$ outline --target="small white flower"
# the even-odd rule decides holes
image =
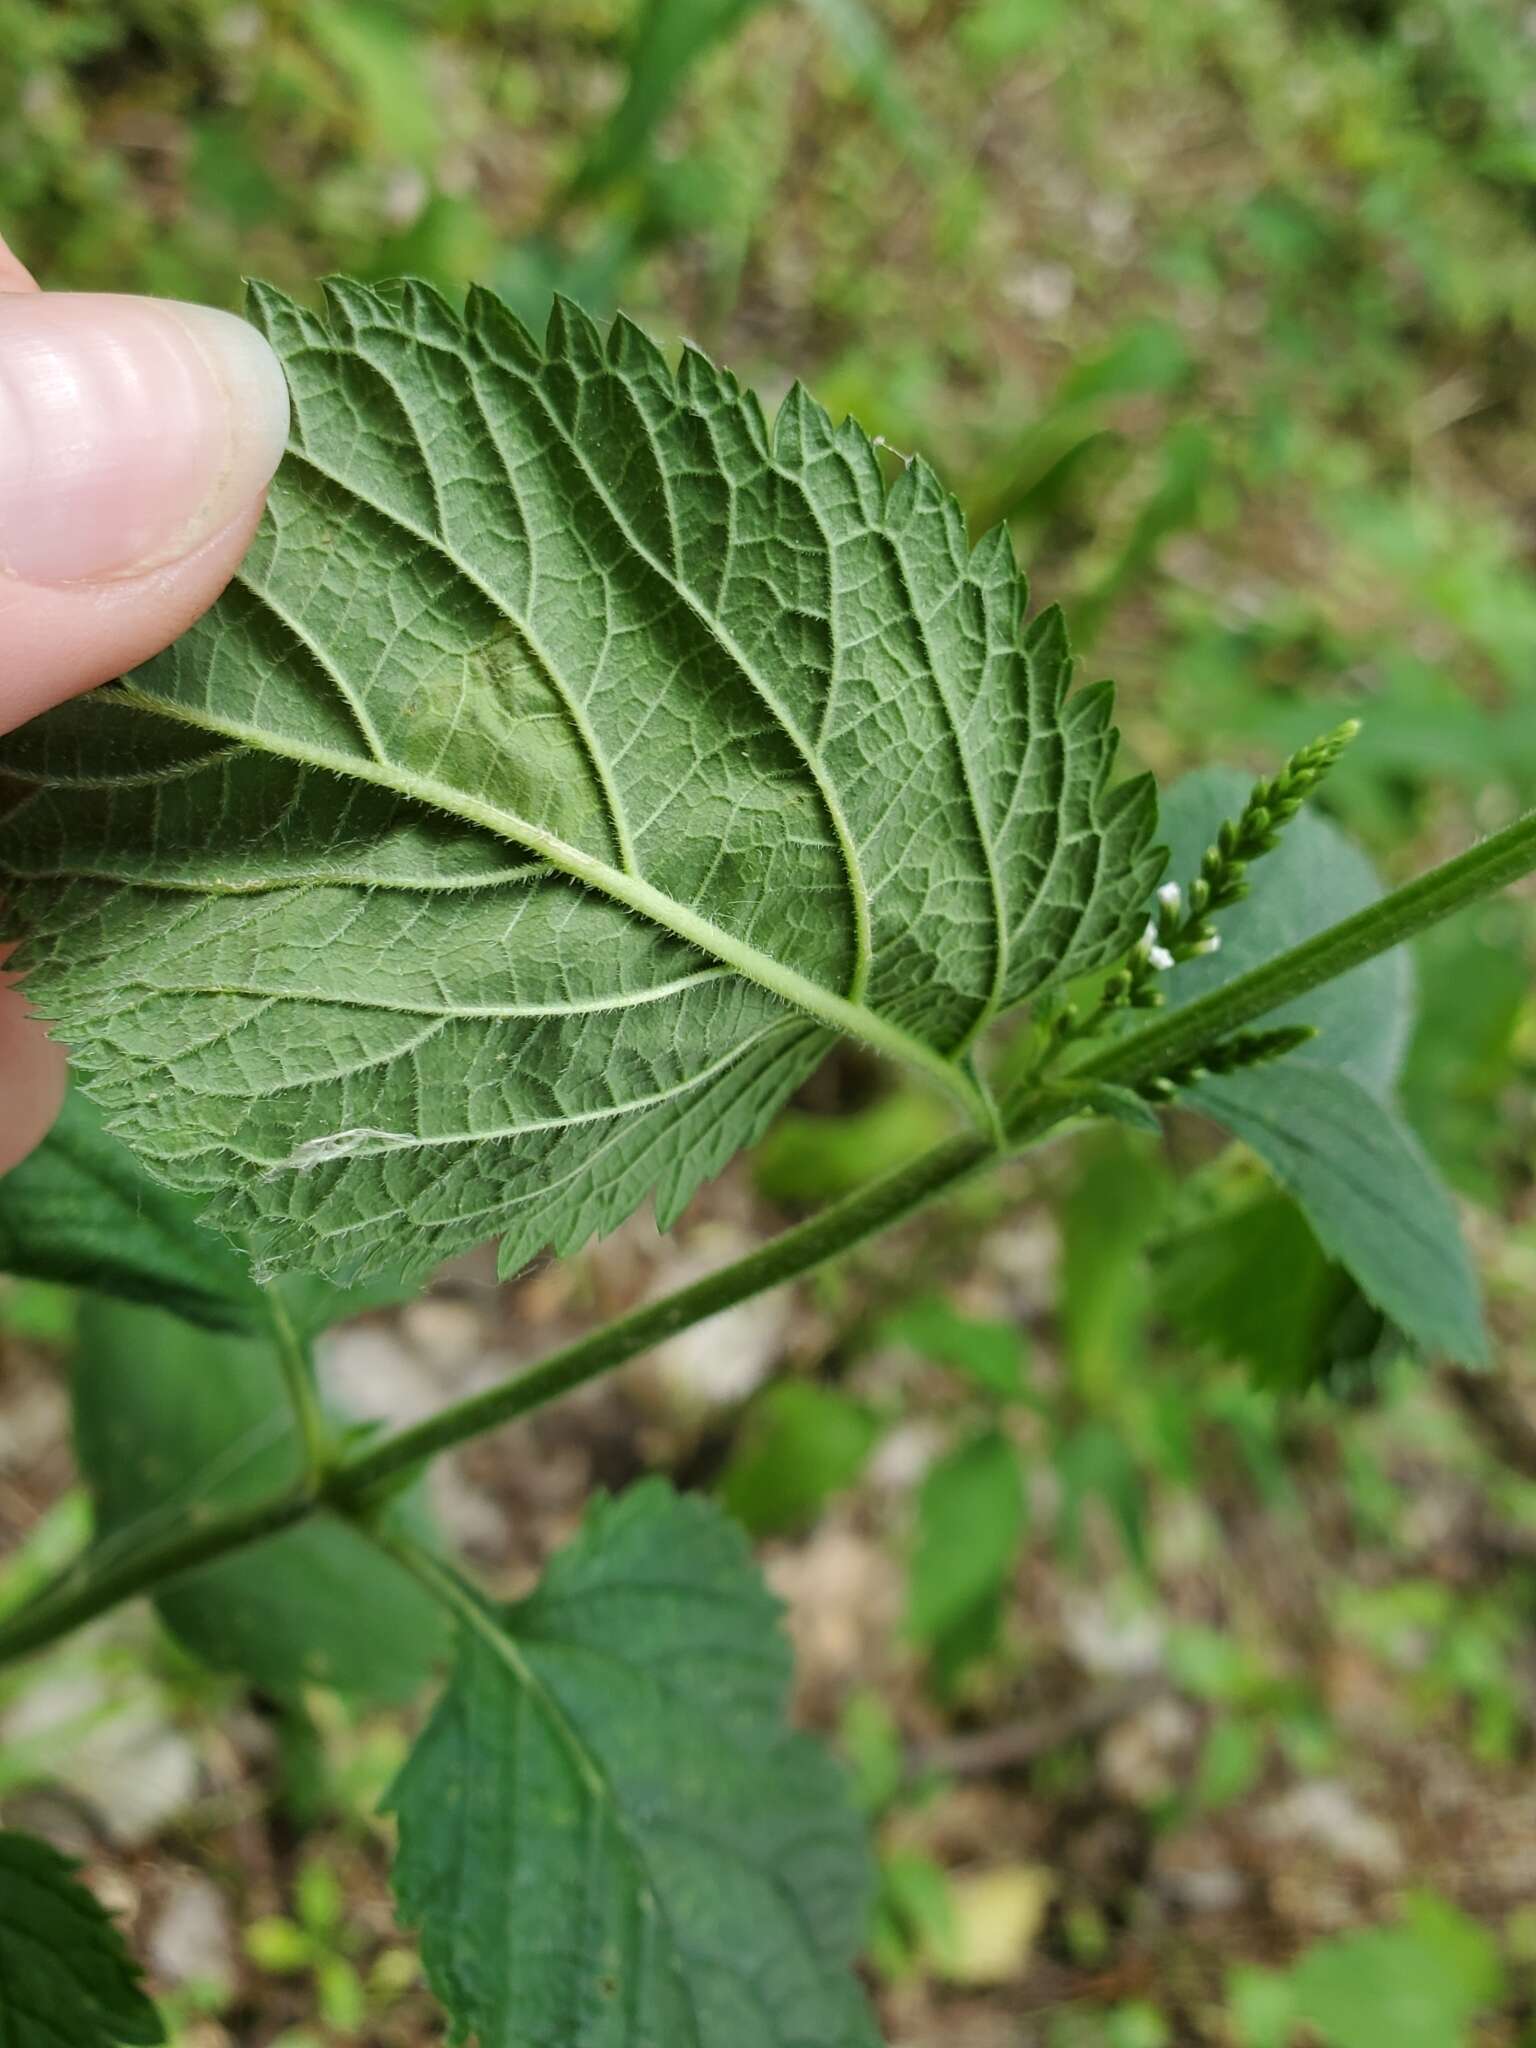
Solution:
[[[1181,890],[1178,882],[1170,881],[1158,887],[1156,893],[1158,902],[1167,909],[1175,911],[1181,907],[1182,899]]]
[[[1159,945],[1153,945],[1149,948],[1147,957],[1152,968],[1159,971],[1171,969],[1175,964],[1173,955],[1169,950]]]
[[[1139,943],[1142,950],[1147,950],[1156,944],[1158,932],[1156,921],[1149,919]]]
[[[1219,952],[1221,945],[1220,935],[1213,934],[1201,940],[1194,946],[1193,951],[1196,955],[1211,955]]]

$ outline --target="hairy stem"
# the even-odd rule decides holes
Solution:
[[[278,1532],[304,1519],[318,1503],[312,1492],[296,1490],[279,1499],[223,1514],[196,1528],[183,1528],[104,1565],[88,1551],[74,1573],[0,1625],[0,1663],[8,1662],[43,1647],[126,1600],[157,1589],[183,1573]]]
[[[322,1506],[358,1514],[376,1494],[434,1455],[523,1414],[634,1358],[663,1339],[776,1285],[798,1278],[940,1198],[1002,1155],[992,1137],[968,1134],[953,1138],[784,1233],[738,1262],[620,1318],[517,1376],[325,1469],[323,1426],[306,1369],[300,1434],[313,1425],[322,1460],[317,1477],[277,1500],[187,1528],[105,1565],[87,1555],[77,1581],[54,1588],[0,1626],[0,1664],[40,1647],[123,1601],[291,1525]],[[1132,1086],[1159,1076],[1235,1030],[1402,942],[1466,904],[1536,869],[1536,813],[1531,813],[1464,853],[1219,989],[1109,1046],[1061,1077],[1077,1076]],[[1004,1108],[1006,1147],[1019,1150],[1077,1112],[1070,1095],[1029,1087]]]
[[[0,1623],[0,1664],[26,1654],[108,1609],[303,1519],[321,1506],[357,1513],[376,1490],[411,1472],[433,1454],[525,1413],[727,1307],[807,1272],[919,1209],[999,1156],[987,1139],[967,1134],[948,1141],[776,1238],[741,1261],[626,1315],[508,1381],[371,1447],[323,1473],[316,1488],[302,1485],[275,1501],[182,1529],[114,1562],[110,1568],[92,1569],[91,1552],[81,1562],[81,1575]]]
[[[511,1421],[634,1358],[674,1334],[744,1300],[808,1272],[915,1212],[1000,1155],[989,1139],[969,1134],[953,1138],[773,1239],[744,1258],[673,1293],[629,1312],[516,1376],[452,1406],[349,1458],[332,1475],[326,1490],[332,1499],[351,1503],[452,1445]]]

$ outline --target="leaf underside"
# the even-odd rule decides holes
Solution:
[[[432,1261],[498,1233],[509,1270],[546,1245],[568,1250],[654,1194],[662,1225],[772,1114],[842,1032],[967,1088],[964,1053],[1000,1008],[1126,951],[1157,873],[1150,785],[1108,783],[1115,744],[1107,685],[1067,694],[1071,662],[1057,613],[1023,627],[1024,588],[1001,530],[970,551],[959,510],[920,461],[887,490],[872,443],[794,389],[770,426],[753,397],[691,349],[676,369],[627,321],[600,332],[562,303],[541,349],[493,296],[474,294],[462,319],[425,287],[336,284],[323,319],[257,286],[250,312],[283,358],[294,398],[294,440],[235,585],[177,645],[120,683],[55,711],[0,745],[0,879],[35,1005],[57,1023],[114,1131],[264,1263],[353,1274]]]
[[[140,1988],[138,1972],[113,1921],[75,1874],[75,1866],[49,1845],[24,1833],[0,1832],[0,2048],[127,2048],[127,2044],[157,2044],[165,2039],[158,2015]]]
[[[855,2048],[876,2038],[850,1966],[863,1935],[872,1878],[863,1828],[829,1759],[784,1722],[790,1658],[775,1606],[754,1570],[742,1533],[709,1506],[649,1480],[617,1501],[599,1501],[531,1598],[511,1608],[489,1607],[469,1592],[457,1674],[389,1798],[401,1826],[395,1881],[404,1922],[420,1927],[426,1974],[453,2021],[452,2038],[500,2048]]]
[[[46,1140],[17,1167],[0,1178],[0,1272],[74,1286],[157,1305],[211,1329],[248,1329],[260,1314],[260,1301],[244,1261],[226,1241],[198,1226],[194,1203],[144,1173],[124,1148],[103,1131],[95,1109],[73,1088]]]

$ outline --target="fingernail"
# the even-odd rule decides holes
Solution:
[[[125,296],[63,293],[0,295],[0,568],[22,581],[50,585],[124,577],[180,560],[251,505],[278,465],[287,436],[289,397],[278,361],[256,329],[230,314],[183,303]]]

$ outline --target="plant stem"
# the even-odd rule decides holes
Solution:
[[[53,1590],[0,1626],[0,1664],[29,1652],[123,1601],[300,1521],[321,1506],[357,1513],[374,1494],[437,1453],[511,1420],[632,1359],[659,1341],[767,1289],[799,1277],[945,1195],[1001,1155],[991,1138],[970,1133],[950,1139],[786,1232],[738,1262],[620,1318],[512,1379],[325,1469],[325,1432],[302,1349],[289,1323],[286,1362],[302,1436],[318,1459],[316,1478],[278,1500],[187,1528],[99,1570],[84,1559],[80,1584]],[[1400,943],[1464,905],[1536,868],[1536,813],[1530,814],[1464,853],[1223,987],[1111,1045],[1064,1075],[1132,1085],[1155,1078],[1227,1034]],[[1015,1149],[1037,1140],[1077,1110],[1069,1095],[1027,1088],[1004,1110],[1007,1144]],[[302,1394],[293,1368],[304,1365]]]
[[[1159,1076],[1223,1037],[1392,948],[1478,898],[1488,895],[1536,869],[1536,811],[1531,811],[1483,841],[1279,955],[1179,1009],[1164,1014],[1065,1072],[1063,1079],[1083,1078],[1130,1085]],[[1009,1117],[1009,1136],[1015,1142],[1026,1133]]]
[[[613,1367],[626,1363],[657,1342],[769,1287],[800,1276],[923,1206],[999,1156],[987,1139],[969,1134],[951,1139],[783,1234],[737,1263],[643,1307],[578,1341],[509,1382],[486,1391],[323,1472],[316,1488],[305,1485],[270,1503],[185,1528],[96,1572],[87,1552],[79,1585],[51,1593],[0,1625],[0,1664],[30,1652],[121,1602],[291,1525],[323,1506],[356,1513],[368,1494],[443,1449],[512,1419]]]
[[[62,1583],[0,1625],[0,1664],[30,1653],[127,1600],[160,1587],[185,1572],[273,1534],[306,1518],[318,1503],[312,1493],[297,1490],[278,1499],[224,1514],[197,1527],[183,1528],[106,1566],[95,1565],[89,1550],[79,1562],[78,1581],[70,1590]]]
[[[329,1435],[315,1384],[311,1353],[297,1332],[277,1289],[266,1287],[263,1294],[303,1459],[301,1486],[305,1498],[319,1498],[330,1455]]]
[[[340,1505],[350,1504],[450,1446],[511,1421],[641,1354],[666,1338],[738,1303],[804,1274],[908,1216],[1001,1155],[989,1139],[967,1133],[951,1139],[788,1230],[744,1258],[665,1297],[639,1307],[516,1376],[452,1406],[344,1461],[327,1481],[327,1496]]]

